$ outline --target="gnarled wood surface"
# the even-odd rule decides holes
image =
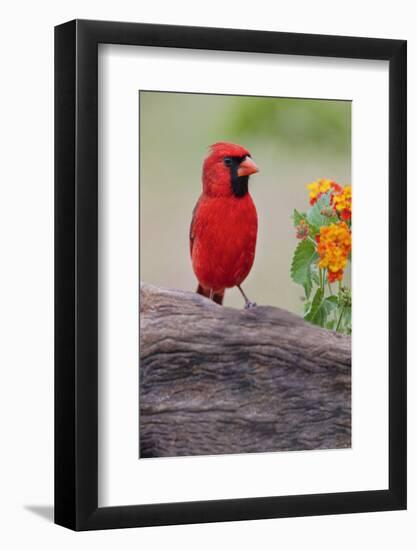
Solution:
[[[194,293],[163,289],[142,283],[141,287],[140,390],[140,457],[149,457],[340,448],[351,447],[351,338],[307,324],[300,317],[278,308],[261,306],[248,310],[238,310],[220,306]]]

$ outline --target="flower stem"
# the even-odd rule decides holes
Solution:
[[[338,332],[341,322],[345,307],[344,304],[341,309],[339,317],[335,331]]]

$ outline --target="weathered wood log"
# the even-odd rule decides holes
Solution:
[[[345,448],[351,447],[351,341],[349,337],[313,326],[294,314],[277,308],[260,306],[247,310],[239,310],[220,306],[194,293],[163,289],[142,283],[141,287],[140,358],[140,457],[151,457]]]

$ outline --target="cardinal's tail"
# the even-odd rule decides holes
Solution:
[[[224,296],[224,290],[222,291],[213,293],[211,297],[214,302],[220,305],[222,305]],[[199,294],[205,296],[205,297],[210,298],[211,291],[209,290],[204,288],[199,284],[196,291]]]

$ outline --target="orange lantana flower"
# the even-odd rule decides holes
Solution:
[[[320,268],[328,270],[328,280],[331,283],[337,280],[341,281],[343,277],[344,272],[351,249],[351,231],[344,221],[326,226],[322,226],[319,233],[316,237],[317,245],[317,252],[319,256],[318,264]]]
[[[351,220],[351,214],[352,208],[351,210],[352,196],[352,189],[350,185],[344,187],[340,193],[333,195],[332,199],[332,203],[339,214],[340,218],[346,221]]]
[[[337,183],[333,180],[329,179],[321,178],[307,185],[307,189],[309,190],[310,201],[310,205],[314,205],[321,196],[325,194],[331,190],[335,193],[339,193],[342,191],[342,187]]]

